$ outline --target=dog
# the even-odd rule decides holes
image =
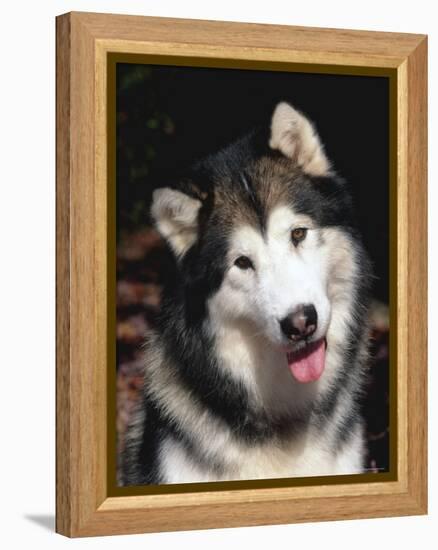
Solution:
[[[363,472],[366,453],[364,423],[359,410],[368,366],[369,312],[371,265],[355,223],[349,184],[336,174],[313,123],[301,112],[285,101],[276,104],[266,124],[195,164],[177,183],[154,190],[150,211],[156,227],[170,248],[175,265],[174,274],[164,288],[157,327],[148,335],[145,346],[144,395],[128,428],[121,464],[121,485],[165,484],[355,474]]]

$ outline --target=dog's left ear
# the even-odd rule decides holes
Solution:
[[[202,204],[201,201],[181,191],[166,187],[157,189],[153,193],[153,197],[151,211],[152,218],[154,219],[156,227],[160,233],[168,242],[177,257],[182,257],[195,242],[198,235],[198,213]]]
[[[326,156],[319,137],[312,123],[301,113],[286,102],[280,102],[276,107],[273,113],[271,121],[271,131],[269,145],[272,149],[278,150],[285,156],[294,160],[301,167],[304,172],[314,176],[326,176],[330,171],[330,163]]]

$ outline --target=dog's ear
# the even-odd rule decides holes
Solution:
[[[330,163],[326,156],[319,137],[312,123],[301,113],[285,102],[279,102],[273,113],[271,121],[271,131],[269,145],[272,149],[278,150],[285,156],[294,160],[302,169],[302,170],[310,175],[319,176],[326,176],[330,171]]]
[[[177,257],[182,257],[195,242],[198,235],[198,213],[201,206],[201,201],[175,189],[165,187],[157,189],[153,192],[153,197],[151,209],[151,215],[155,222],[156,227],[162,236],[167,240]]]

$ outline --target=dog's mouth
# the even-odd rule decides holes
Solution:
[[[315,381],[319,379],[324,371],[326,350],[327,344],[325,339],[321,339],[317,341],[307,344],[306,346],[295,351],[287,352],[287,360],[290,371],[296,380],[301,383],[306,383]]]

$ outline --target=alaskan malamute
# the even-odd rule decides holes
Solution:
[[[311,121],[285,101],[276,105],[269,123],[195,165],[181,181],[154,191],[151,212],[157,228],[169,245],[175,260],[175,275],[163,291],[161,311],[156,331],[146,337],[144,399],[131,422],[122,459],[122,485],[162,484],[362,473],[365,455],[364,424],[358,407],[367,365],[370,264],[355,226],[348,184],[335,174]]]

